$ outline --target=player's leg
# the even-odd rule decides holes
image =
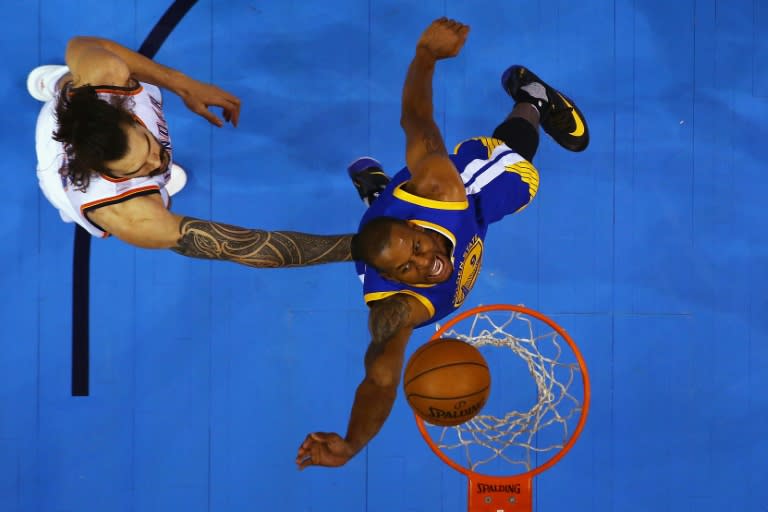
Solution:
[[[348,167],[348,173],[360,197],[367,206],[370,206],[390,182],[390,177],[386,175],[381,165],[376,159],[369,157],[360,157],[351,163]]]
[[[516,65],[507,69],[502,76],[502,85],[506,92],[519,104],[523,103],[531,105],[539,112],[541,126],[558,144],[571,151],[583,151],[589,144],[589,134],[586,120],[581,111],[569,97],[549,85],[528,69],[522,66]]]
[[[539,123],[540,115],[538,110],[532,103],[522,102],[517,102],[509,116],[493,131],[493,138],[503,141],[508,147],[530,162],[532,162],[538,147],[539,141]]]
[[[475,203],[480,213],[479,218],[487,225],[497,221],[508,215],[519,212],[528,206],[537,194],[539,187],[539,172],[530,160],[516,150],[509,147],[505,143],[495,147],[488,160],[482,161],[482,165],[471,171],[472,177],[466,182],[466,189],[468,196],[475,198]],[[468,173],[466,168],[463,174]],[[513,121],[513,125],[518,121]]]
[[[546,83],[528,69],[521,66],[512,66],[502,74],[502,84],[505,90],[516,102],[513,112],[494,131],[493,138],[501,141],[513,151],[505,151],[503,147],[489,147],[488,164],[481,168],[468,184],[468,194],[476,194],[484,222],[490,223],[523,209],[532,201],[538,191],[539,181],[538,172],[531,162],[537,150],[539,137],[538,132],[539,125],[560,145],[571,151],[583,151],[590,141],[587,126],[583,115],[570,98]]]
[[[532,162],[538,148],[541,104],[537,104],[535,98],[519,95],[511,112],[503,122],[496,127],[491,138],[481,137],[462,142],[456,149],[457,158],[469,162],[462,175],[468,195],[474,196],[483,222],[489,224],[497,221],[508,215],[524,209],[533,199],[537,193],[539,184],[539,174]],[[483,163],[479,165],[472,158],[480,159]],[[481,156],[483,152],[482,143],[488,156]],[[542,90],[543,86],[537,84]]]

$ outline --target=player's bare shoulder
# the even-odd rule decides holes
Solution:
[[[417,196],[437,201],[452,202],[466,201],[467,197],[465,187],[455,166],[449,157],[444,154],[434,153],[426,156],[413,165],[417,171],[412,173],[413,177],[405,186],[406,191]]]
[[[87,211],[88,218],[107,232],[128,243],[142,248],[171,248],[177,243],[179,236],[179,218],[166,209],[161,196],[157,194],[149,194],[128,199],[124,201]]]
[[[396,294],[374,302],[370,304],[369,327],[374,342],[389,339],[400,329],[408,326],[411,314],[411,307],[407,298],[404,294]]]
[[[73,88],[86,85],[128,86],[131,82],[130,68],[124,60],[108,49],[109,42],[100,38],[81,36],[76,36],[69,41],[66,52],[66,62],[71,72]]]
[[[372,335],[373,342],[382,342],[392,337],[401,329],[412,328],[428,320],[430,315],[426,308],[414,297],[405,293],[397,293],[383,299],[370,303],[369,328]]]

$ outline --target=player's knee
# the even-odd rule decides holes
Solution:
[[[508,119],[500,125],[494,130],[493,137],[502,140],[507,146],[515,151],[529,162],[532,162],[537,150],[539,142],[539,137],[538,130],[529,122],[523,118],[517,117]]]

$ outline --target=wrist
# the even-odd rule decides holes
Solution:
[[[365,446],[365,442],[360,442],[359,440],[355,441],[353,437],[348,433],[344,440],[348,449],[347,453],[350,459],[356,455]]]
[[[414,60],[418,60],[429,64],[434,65],[437,59],[433,52],[427,46],[423,44],[418,44],[416,50],[416,54]]]
[[[189,95],[191,89],[192,79],[188,76],[181,72],[176,70],[170,70],[168,77],[168,86],[167,88],[182,98]]]

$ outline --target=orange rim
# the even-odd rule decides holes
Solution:
[[[454,325],[471,316],[490,311],[515,311],[537,319],[547,324],[561,336],[568,344],[575,355],[581,371],[584,394],[580,419],[573,433],[561,450],[545,463],[527,472],[509,476],[522,481],[529,480],[558,463],[570,450],[580,436],[585,424],[589,412],[591,392],[588,372],[586,364],[578,347],[569,334],[553,320],[541,313],[523,306],[502,304],[495,304],[476,307],[458,315],[445,324],[430,338],[430,342],[437,340]],[[444,462],[454,469],[471,478],[477,476],[496,478],[505,478],[496,476],[479,473],[460,465],[448,457],[435,443],[427,431],[424,421],[418,416],[414,414],[419,431],[434,453]]]

